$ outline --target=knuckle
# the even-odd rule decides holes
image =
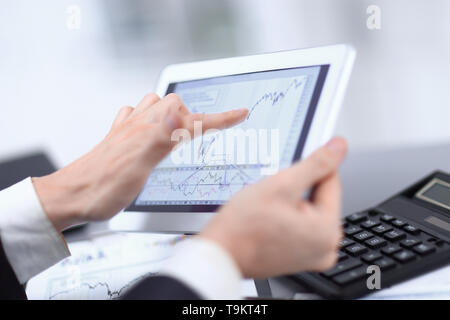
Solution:
[[[155,102],[160,100],[159,96],[157,94],[153,93],[148,93],[147,95],[146,93],[145,99],[146,101],[151,102]]]
[[[126,112],[126,111],[130,111],[134,110],[134,108],[130,106],[122,106],[119,111],[119,113]]]
[[[173,93],[169,93],[165,98],[166,101],[172,105],[182,105],[182,101],[180,97],[177,94]]]
[[[182,111],[183,105],[181,104],[175,103],[177,104],[171,104],[169,105],[169,109],[175,113],[178,113]]]

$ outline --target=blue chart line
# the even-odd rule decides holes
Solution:
[[[247,119],[248,120],[257,106],[268,101],[270,101],[272,106],[273,106],[286,97],[286,96],[291,89],[296,89],[301,86],[304,82],[303,80],[300,81],[296,79],[294,79],[288,86],[285,90],[281,91],[275,91],[267,93],[260,97],[250,109],[248,114]]]
[[[188,169],[194,171],[179,182],[174,180],[172,174],[178,175],[180,171],[176,169],[156,169],[152,175],[148,187],[157,189],[161,188],[162,193],[164,188],[169,191],[181,193],[184,197],[188,197],[192,195],[197,194],[199,198],[204,198],[210,196],[214,193],[229,189],[231,191],[231,187],[236,186],[240,188],[251,183],[253,179],[243,170],[242,166],[234,165],[207,166],[205,165],[198,167],[192,167]],[[248,165],[243,165],[244,168],[251,167]],[[262,166],[256,165],[257,169]],[[163,176],[168,175],[168,177]]]
[[[211,147],[216,140],[216,138],[214,135],[209,141],[205,141],[204,137],[202,137],[202,141],[198,149],[198,155],[201,159],[201,163],[205,163],[205,159]]]

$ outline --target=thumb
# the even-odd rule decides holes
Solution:
[[[317,150],[304,160],[298,162],[291,167],[280,173],[280,175],[286,188],[288,194],[292,199],[297,200],[304,192],[306,190],[312,187],[325,178],[337,170],[345,156],[347,151],[347,145],[345,140],[341,138],[333,138],[324,146]]]
[[[335,137],[328,142],[325,146],[323,146],[314,152],[308,157],[302,161],[296,164],[290,169],[292,174],[300,180],[298,184],[298,190],[303,189],[304,190],[312,186],[332,173],[337,170],[339,166],[345,157],[347,152],[347,143],[343,138]]]

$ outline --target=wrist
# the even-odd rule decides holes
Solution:
[[[82,222],[81,219],[81,212],[78,199],[79,199],[80,188],[75,187],[73,184],[66,183],[63,177],[60,176],[60,172],[58,171],[54,173],[46,176],[32,178],[33,186],[43,209],[49,219],[57,230],[62,231],[71,226]]]
[[[225,227],[222,223],[218,229],[213,226],[209,228],[207,227],[200,235],[200,237],[206,240],[213,242],[217,245],[221,247],[232,259],[235,263],[241,274],[245,278],[250,276],[248,272],[249,268],[247,267],[252,259],[252,253],[254,252],[250,247],[251,241],[247,241],[246,239],[242,239],[237,235],[232,232],[228,233],[224,232],[224,230],[231,230]]]
[[[238,299],[241,285],[242,276],[236,262],[226,250],[215,242],[201,236],[197,236],[182,242],[175,247],[174,253],[165,263],[159,274],[171,276],[183,282],[189,286],[205,299]]]

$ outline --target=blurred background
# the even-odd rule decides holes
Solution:
[[[244,55],[345,42],[353,44],[359,52],[336,132],[348,138],[351,150],[386,149],[410,146],[439,144],[450,140],[450,0],[376,0],[372,1],[354,0],[77,0],[49,1],[1,0],[0,23],[0,159],[43,148],[60,167],[86,152],[104,136],[120,106],[137,104],[144,94],[153,90],[160,71],[166,64],[239,55]],[[366,25],[368,5],[377,5],[381,10],[381,30],[369,30]],[[70,20],[79,12],[79,28]]]

